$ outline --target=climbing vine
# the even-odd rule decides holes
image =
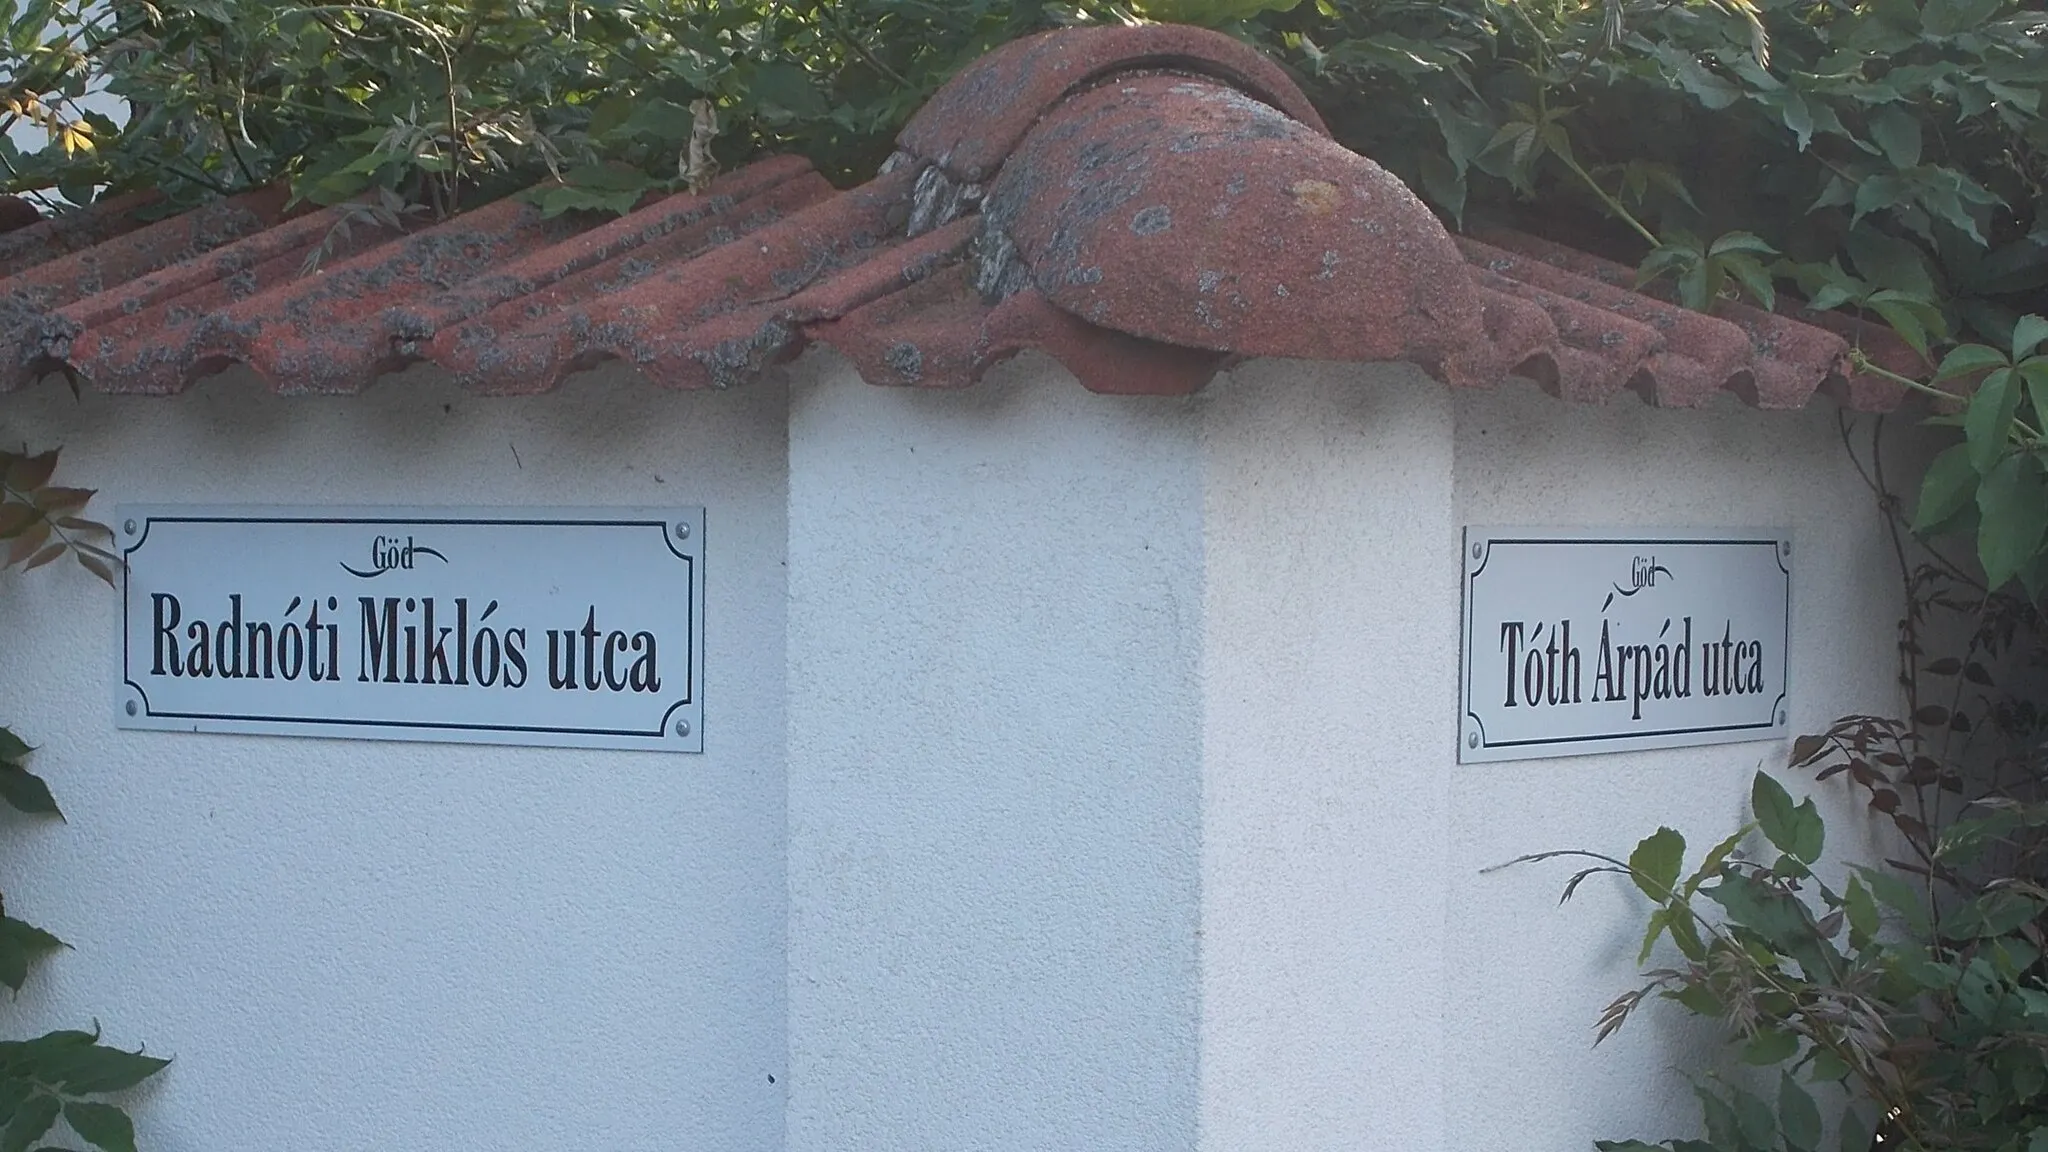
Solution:
[[[56,1148],[52,1131],[67,1128],[74,1137],[106,1152],[135,1152],[134,1129],[126,1110],[107,1096],[132,1088],[160,1072],[168,1061],[101,1043],[97,1024],[91,1031],[63,1030],[24,1040],[0,1041],[0,1152],[21,1152],[33,1146]],[[51,484],[59,461],[57,451],[36,454],[0,452],[0,570],[30,571],[67,558],[111,586],[120,561],[110,550],[112,531],[84,515],[94,492]],[[0,802],[19,816],[6,824],[7,834],[22,835],[35,823],[64,819],[48,784],[27,766],[34,750],[12,727],[0,727]],[[67,947],[59,936],[6,913],[4,899],[0,899],[0,984],[18,994],[40,963]]]

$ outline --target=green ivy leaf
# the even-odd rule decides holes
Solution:
[[[1861,878],[1852,874],[1848,882],[1844,895],[1844,904],[1850,928],[1850,942],[1852,948],[1860,951],[1875,939],[1881,928],[1881,916],[1875,900]]]
[[[1923,480],[1913,526],[1914,532],[1922,534],[1937,534],[1961,512],[1975,505],[1980,475],[1971,460],[1966,444],[1956,444],[1940,453],[1930,465]]]
[[[2024,381],[2031,400],[2038,428],[2048,431],[2048,356],[2032,358],[2019,366],[2018,371]]]
[[[1987,475],[2010,447],[2010,437],[2021,396],[2015,370],[2002,368],[1988,374],[1979,385],[1966,410],[1963,425],[1972,466],[1982,475]]]
[[[1874,1140],[1874,1133],[1871,1125],[1865,1121],[1856,1109],[1845,1109],[1839,1127],[1839,1146],[1842,1152],[1871,1152]],[[2048,1152],[2048,1150],[2033,1150],[2033,1152]]]
[[[1760,827],[1769,841],[1782,852],[1807,865],[1815,863],[1822,853],[1824,840],[1824,823],[1811,799],[1795,804],[1787,791],[1766,773],[1758,772],[1753,779],[1752,808]]]
[[[1823,1121],[1817,1105],[1811,1096],[1794,1078],[1790,1072],[1782,1072],[1780,1080],[1778,1102],[1779,1124],[1787,1150],[1794,1152],[1817,1152],[1823,1135]]]
[[[0,1137],[0,1152],[24,1152],[53,1126],[61,1110],[61,1105],[57,1097],[39,1093],[18,1109]]]
[[[1669,827],[1660,827],[1655,833],[1639,842],[1628,860],[1632,878],[1640,890],[1651,899],[1660,903],[1670,900],[1680,875],[1686,843],[1682,835]]]
[[[1775,289],[1770,275],[1756,259],[1744,253],[1733,253],[1716,258],[1729,276],[1733,277],[1765,311],[1773,311],[1776,306]]]
[[[63,817],[46,783],[39,777],[16,764],[0,762],[0,800],[21,812],[37,815],[49,815]]]
[[[1902,920],[1909,934],[1915,938],[1925,938],[1931,930],[1929,915],[1924,894],[1916,890],[1896,875],[1888,871],[1861,866],[1853,866],[1854,874],[1865,883],[1879,902],[1892,909]]]
[[[87,1047],[67,1053],[58,1061],[62,1069],[57,1079],[68,1092],[89,1095],[121,1091],[134,1086],[155,1075],[170,1063],[166,1060],[95,1043]]]
[[[2048,535],[2048,477],[2044,477],[2041,462],[2031,454],[2015,453],[2001,457],[1984,478],[1978,492],[1978,505],[1982,518],[1978,538],[1978,553],[1989,585],[1996,590],[2010,580],[2040,552],[2044,537]]]
[[[1936,384],[2008,364],[2007,358],[1995,349],[1981,344],[1965,344],[1955,348],[1945,355],[1934,377]]]
[[[1852,1073],[1851,1067],[1827,1049],[1816,1049],[1812,1054],[1808,1070],[1810,1079],[1818,1083],[1841,1083]],[[1869,1152],[1867,1146],[1858,1152]]]
[[[1730,1088],[1730,1095],[1741,1136],[1754,1148],[1761,1150],[1775,1148],[1779,1125],[1769,1105],[1760,1098],[1739,1088]]]
[[[1798,1036],[1790,1031],[1765,1026],[1745,1042],[1741,1049],[1740,1058],[1744,1063],[1760,1066],[1773,1066],[1790,1059],[1797,1054],[1800,1042]]]
[[[2015,931],[2032,921],[2042,910],[2042,903],[2010,889],[1995,889],[1966,902],[1944,921],[1944,933],[1967,939],[2001,936]]]
[[[1930,331],[1939,331],[1940,317],[1938,311],[1923,302],[1914,300],[1901,293],[1889,290],[1872,293],[1864,302],[1870,309],[1878,313],[1913,350],[1924,358],[1930,354]]]
[[[2048,341],[2048,320],[2038,315],[2029,314],[2020,318],[2015,326],[2012,347],[2012,359],[2017,363],[2029,357],[2044,341]]]
[[[827,105],[811,75],[802,68],[791,64],[767,64],[756,70],[749,93],[761,103],[799,117],[814,117],[825,113]],[[1198,5],[1202,0],[1178,0],[1181,7]]]
[[[1902,170],[1912,169],[1919,164],[1922,147],[1921,125],[1919,118],[1910,111],[1897,105],[1885,105],[1872,112],[1868,119],[1868,128],[1872,138],[1895,168]]]
[[[116,1106],[99,1102],[73,1101],[64,1105],[63,1114],[65,1119],[79,1136],[104,1152],[136,1152],[133,1124],[127,1114]]]
[[[1685,884],[1683,895],[1689,898],[1707,881],[1716,877],[1725,863],[1739,844],[1753,829],[1754,825],[1745,825],[1716,845],[1707,853],[1702,862]]]
[[[63,941],[46,931],[11,917],[0,917],[0,983],[17,993],[25,981],[31,967],[42,958],[67,946]]]
[[[1928,0],[1922,12],[1922,28],[1929,36],[1946,38],[1977,29],[2001,8],[2000,0]]]

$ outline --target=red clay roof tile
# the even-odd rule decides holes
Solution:
[[[1897,367],[1901,350],[1840,317],[1795,318],[1729,304],[1710,317],[1633,290],[1631,270],[1527,235],[1492,231],[1455,239],[1397,179],[1331,141],[1302,95],[1268,59],[1221,35],[1173,26],[1075,28],[1025,39],[993,51],[938,93],[899,136],[899,151],[873,182],[836,193],[800,159],[771,158],[722,177],[703,193],[664,196],[619,219],[547,218],[517,199],[488,204],[432,225],[391,224],[356,206],[293,212],[278,191],[255,192],[152,223],[150,197],[128,197],[0,234],[0,338],[15,343],[0,389],[61,369],[106,392],[172,393],[232,362],[250,365],[281,392],[353,392],[406,363],[431,360],[480,393],[535,393],[603,360],[624,360],[668,387],[731,387],[815,341],[838,349],[874,384],[959,387],[1027,348],[1048,352],[1096,392],[1185,396],[1235,357],[1414,362],[1451,385],[1482,385],[1520,374],[1569,399],[1600,401],[1627,389],[1658,405],[1697,406],[1726,391],[1761,407],[1800,407],[1823,386],[1856,409],[1895,406],[1898,390],[1847,372],[1848,337],[1870,342]]]

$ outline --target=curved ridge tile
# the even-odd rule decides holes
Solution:
[[[1434,215],[1395,177],[1279,111],[1231,89],[1175,76],[1126,77],[1075,96],[1032,131],[990,191],[983,216],[1002,242],[985,246],[983,284],[1001,295],[1027,280],[1052,303],[1091,323],[1149,340],[1225,353],[1355,361],[1412,360],[1428,366],[1485,338],[1480,305],[1465,261]],[[1011,245],[1024,275],[1003,269]]]
[[[1002,301],[988,323],[991,346],[1013,355],[1030,347],[1043,351],[1065,366],[1088,391],[1110,395],[1189,396],[1206,385],[1229,357],[1224,353],[1165,344],[1090,324],[1057,307],[1036,291],[1027,290]]]
[[[1048,31],[1010,42],[983,55],[935,93],[898,134],[900,150],[938,166],[955,180],[976,183],[992,178],[1041,116],[1072,92],[1122,71],[1167,69],[1209,77],[1249,94],[1326,135],[1322,120],[1301,91],[1277,64],[1252,48],[1221,33],[1185,25],[1095,25]]]

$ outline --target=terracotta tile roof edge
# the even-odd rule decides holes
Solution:
[[[281,392],[353,392],[406,363],[431,360],[480,393],[533,393],[604,360],[622,360],[667,387],[731,387],[815,341],[839,349],[872,383],[962,387],[1027,348],[1048,352],[1095,392],[1185,396],[1232,360],[1253,356],[1415,364],[1455,387],[1526,376],[1565,399],[1600,401],[1628,390],[1659,406],[1701,405],[1726,392],[1761,408],[1801,407],[1823,388],[1854,409],[1894,407],[1899,390],[1848,372],[1848,337],[1874,343],[1896,365],[1900,350],[1831,316],[1805,319],[1728,305],[1709,317],[1634,290],[1629,270],[1538,238],[1504,231],[1455,238],[1397,178],[1332,141],[1302,93],[1272,61],[1223,35],[1174,25],[1067,28],[992,50],[937,93],[899,135],[897,154],[869,184],[836,193],[800,159],[770,158],[724,176],[702,195],[672,194],[611,221],[542,215],[511,198],[418,229],[396,230],[348,206],[294,212],[270,189],[149,223],[147,197],[119,200],[0,235],[0,340],[12,343],[0,387],[16,388],[54,369],[110,392],[171,393],[231,362],[249,365]]]

